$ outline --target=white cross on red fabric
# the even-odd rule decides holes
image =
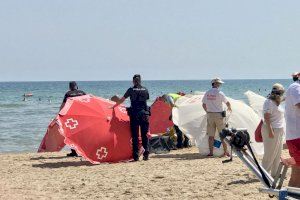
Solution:
[[[107,157],[108,153],[107,148],[103,147],[102,147],[98,149],[96,153],[98,159],[101,160]]]
[[[78,121],[73,119],[74,118],[70,118],[66,120],[68,121],[65,122],[65,126],[68,128],[72,130],[73,129],[77,128],[78,124],[79,125]]]
[[[120,111],[121,112],[126,114],[127,112],[127,111],[125,107],[118,107]]]

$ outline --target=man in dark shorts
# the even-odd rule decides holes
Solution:
[[[78,90],[78,87],[76,82],[75,81],[71,81],[70,83],[69,81],[69,90],[65,95],[62,103],[60,107],[60,111],[64,107],[66,102],[69,97],[73,97],[86,95],[86,93],[84,91]],[[71,153],[67,154],[67,156],[72,157],[77,157],[78,155],[74,149],[71,149]]]
[[[149,93],[147,89],[141,85],[141,76],[137,73],[133,78],[133,87],[129,88],[121,99],[117,100],[117,102],[114,106],[114,108],[122,103],[130,96],[131,106],[127,111],[130,118],[130,124],[132,137],[133,157],[134,161],[139,161],[139,146],[138,148],[139,140],[139,128],[141,129],[142,143],[144,150],[143,156],[143,160],[149,160],[149,140],[147,135],[149,128],[149,123],[150,109],[147,105],[147,101],[149,98]]]

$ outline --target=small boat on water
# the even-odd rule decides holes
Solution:
[[[23,97],[32,97],[34,95],[31,93],[25,93],[24,92]]]

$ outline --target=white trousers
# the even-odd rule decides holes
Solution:
[[[271,170],[271,177],[275,177],[277,171],[279,166],[281,154],[283,146],[283,141],[282,143],[283,138],[284,130],[283,128],[273,128],[274,133],[274,137],[272,138],[269,137],[269,132],[266,125],[264,124],[263,123],[262,129],[262,133],[264,148],[264,154],[262,162],[262,166],[264,167],[266,171],[270,172]]]

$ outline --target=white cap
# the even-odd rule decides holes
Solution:
[[[300,73],[298,72],[294,72],[294,74],[293,72],[291,76],[294,77],[299,75]]]
[[[275,83],[272,87],[272,91],[284,91],[284,89],[283,85],[282,85],[279,83]]]
[[[211,83],[218,83],[223,84],[224,82],[219,78],[215,78],[213,79],[212,79]]]

